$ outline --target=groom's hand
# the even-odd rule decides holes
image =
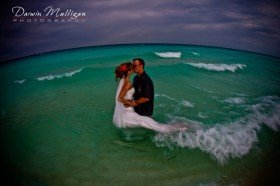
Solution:
[[[133,100],[128,100],[130,101],[126,104],[124,104],[124,107],[127,107],[125,108],[130,107],[135,107],[137,105],[135,101]]]
[[[135,107],[137,105],[134,99],[133,101],[129,102],[131,103],[130,106]]]
[[[128,103],[124,104],[124,107],[127,108],[131,106],[131,104],[132,100],[128,100]]]
[[[130,107],[130,105],[128,104],[124,104],[125,109],[126,108]]]

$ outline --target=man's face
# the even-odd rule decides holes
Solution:
[[[141,71],[143,67],[138,60],[134,60],[136,61],[133,61],[133,68],[135,73],[137,73],[141,72]]]

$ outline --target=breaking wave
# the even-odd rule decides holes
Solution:
[[[15,80],[14,83],[21,84],[23,84],[26,80],[27,79],[23,79],[21,80]]]
[[[190,65],[194,67],[207,70],[212,71],[228,71],[235,72],[237,70],[242,69],[242,70],[247,66],[243,64],[215,64],[199,63],[184,63]]]
[[[76,74],[81,72],[83,69],[79,69],[74,71],[64,73],[62,74],[53,74],[49,75],[36,78],[38,81],[42,81],[49,80],[59,79],[65,77],[71,77]]]
[[[162,94],[159,93],[155,94],[155,97],[163,97],[175,102],[176,102],[185,107],[194,107],[194,103],[189,102],[191,101],[183,100],[181,101],[169,96],[165,94]]]
[[[234,104],[242,104],[246,103],[246,99],[243,97],[230,97],[226,99],[221,102],[227,103]]]
[[[196,56],[200,56],[201,55],[197,52],[192,52],[192,54]]]
[[[164,58],[180,58],[182,54],[181,52],[164,52],[162,53],[158,52],[154,52],[156,55]]]
[[[175,145],[184,148],[186,147],[192,149],[197,148],[210,154],[212,158],[216,160],[223,165],[227,163],[230,158],[240,158],[249,153],[254,146],[258,141],[257,133],[261,130],[263,124],[275,131],[279,131],[280,127],[280,98],[276,96],[267,96],[256,99],[260,102],[258,103],[247,107],[251,110],[251,114],[237,120],[228,124],[217,124],[211,127],[208,127],[200,122],[189,120],[185,118],[170,116],[172,118],[171,123],[185,123],[189,129],[185,132],[172,133],[166,134],[158,133],[154,138],[156,145],[160,147],[166,146],[172,149]]]

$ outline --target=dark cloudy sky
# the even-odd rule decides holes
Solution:
[[[274,1],[266,0],[260,1],[230,0],[226,1],[216,0],[78,0],[48,0],[42,1],[28,0],[24,1],[0,0],[0,62],[21,57],[39,53],[63,49],[90,46],[113,44],[136,43],[170,43],[202,45],[224,47],[256,52],[280,57],[280,1]],[[70,9],[76,12],[86,12],[85,23],[13,23],[12,18],[14,15],[11,7],[18,6],[24,7],[27,12],[43,11],[46,7],[50,5],[63,11]]]

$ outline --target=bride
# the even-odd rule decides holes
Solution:
[[[180,125],[171,125],[161,124],[157,122],[151,118],[146,116],[142,116],[135,112],[133,108],[129,106],[133,100],[133,95],[135,91],[131,82],[130,81],[130,77],[134,72],[133,65],[129,61],[118,66],[115,71],[116,79],[120,79],[116,93],[115,102],[115,109],[113,118],[113,122],[117,127],[122,128],[126,128],[131,127],[129,128],[141,127],[156,131],[156,132],[165,133],[175,131],[183,131],[187,129],[186,126]]]

